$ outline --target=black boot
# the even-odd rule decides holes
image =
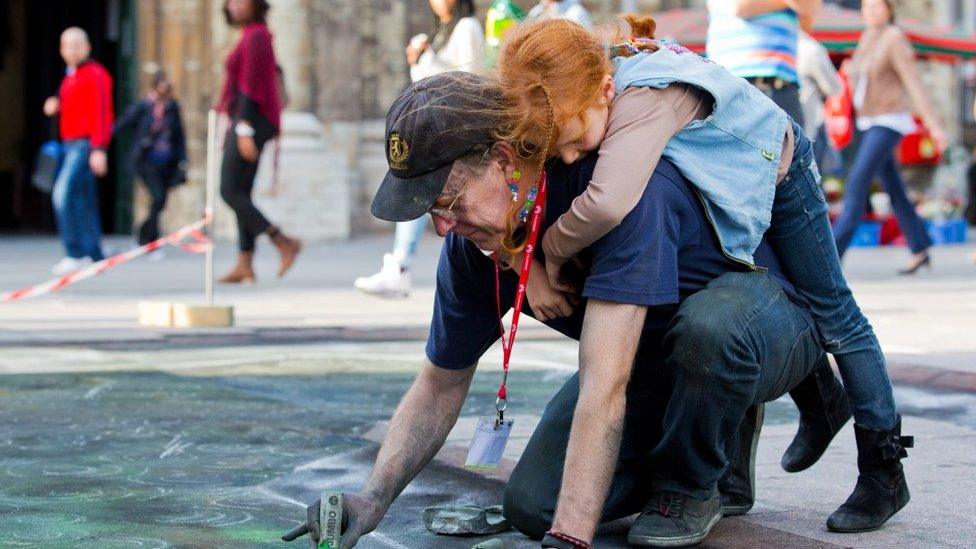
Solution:
[[[831,531],[847,533],[865,532],[877,529],[909,502],[910,496],[900,459],[908,456],[905,449],[913,447],[913,436],[901,436],[901,417],[894,428],[887,431],[866,429],[855,424],[859,474],[855,488],[845,503],[828,518],[827,526]]]
[[[797,434],[783,455],[781,461],[782,468],[788,472],[797,472],[805,470],[817,462],[823,454],[836,434],[852,416],[851,408],[845,391],[839,380],[835,377],[825,356],[817,369],[793,389],[790,394],[800,411],[800,420]]]
[[[755,496],[755,460],[759,437],[764,418],[764,403],[749,407],[736,433],[726,444],[726,454],[729,464],[726,472],[717,484],[721,498],[723,516],[735,516],[747,513],[753,507]]]

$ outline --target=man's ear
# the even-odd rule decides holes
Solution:
[[[512,179],[513,175],[517,168],[516,157],[517,157],[515,149],[510,143],[500,141],[493,144],[491,148],[490,155],[491,160],[497,164],[507,180]]]

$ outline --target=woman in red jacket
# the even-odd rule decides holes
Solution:
[[[301,241],[287,236],[276,226],[271,224],[253,203],[251,195],[261,150],[279,132],[282,101],[277,86],[277,67],[272,44],[272,36],[265,22],[269,6],[267,0],[226,0],[223,10],[228,24],[242,29],[241,39],[226,60],[226,79],[217,110],[230,116],[231,128],[225,141],[221,174],[221,195],[237,216],[239,235],[239,254],[237,263],[231,272],[220,279],[220,283],[250,283],[254,281],[253,256],[256,238],[263,233],[268,234],[279,251],[281,259],[278,275],[282,276],[290,268],[301,248]]]

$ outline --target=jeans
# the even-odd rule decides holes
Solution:
[[[891,204],[895,215],[913,253],[920,253],[932,245],[923,222],[916,212],[914,206],[909,199],[894,156],[894,148],[904,136],[894,130],[880,126],[874,126],[863,133],[859,148],[846,178],[846,189],[843,212],[836,222],[834,229],[834,235],[839,254],[843,255],[848,247],[855,231],[868,206],[870,189],[874,176],[878,175],[891,200]]]
[[[894,398],[883,355],[873,330],[857,304],[843,274],[827,215],[827,204],[820,185],[820,180],[811,145],[799,126],[794,123],[795,147],[793,160],[787,176],[777,187],[772,214],[772,223],[767,235],[789,279],[808,302],[826,350],[834,355],[850,399],[856,423],[868,429],[891,429],[897,420]]]
[[[625,422],[618,461],[603,512],[603,522],[640,512],[653,490],[666,489],[678,491],[699,499],[707,499],[729,463],[724,450],[726,441],[735,433],[750,405],[776,399],[826,361],[808,313],[790,301],[779,285],[765,273],[726,273],[683,302],[665,335],[658,341],[642,341],[628,389]],[[552,522],[560,486],[571,424],[579,389],[578,374],[571,377],[550,402],[510,478],[504,493],[504,514],[515,527],[530,537],[541,538]]]
[[[411,221],[399,222],[396,225],[394,247],[393,254],[402,268],[408,269],[411,265],[419,244],[427,227],[428,217],[425,215]]]
[[[174,178],[173,168],[169,166],[161,166],[148,163],[139,169],[139,173],[151,197],[151,202],[149,214],[138,230],[138,241],[141,246],[160,238],[159,218],[166,204],[170,181]]]
[[[60,237],[67,256],[76,259],[89,257],[95,262],[104,259],[101,244],[102,232],[98,208],[96,180],[89,166],[89,159],[91,148],[88,139],[66,141],[63,145],[64,157],[52,193],[52,201]]]

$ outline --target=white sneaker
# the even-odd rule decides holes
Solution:
[[[383,258],[383,267],[379,272],[368,277],[358,277],[354,282],[354,286],[365,293],[388,298],[405,298],[409,296],[411,281],[409,272],[402,269],[400,264],[392,254],[386,253]]]
[[[93,263],[90,257],[76,258],[68,257],[66,256],[51,268],[52,275],[62,276],[79,270]]]

